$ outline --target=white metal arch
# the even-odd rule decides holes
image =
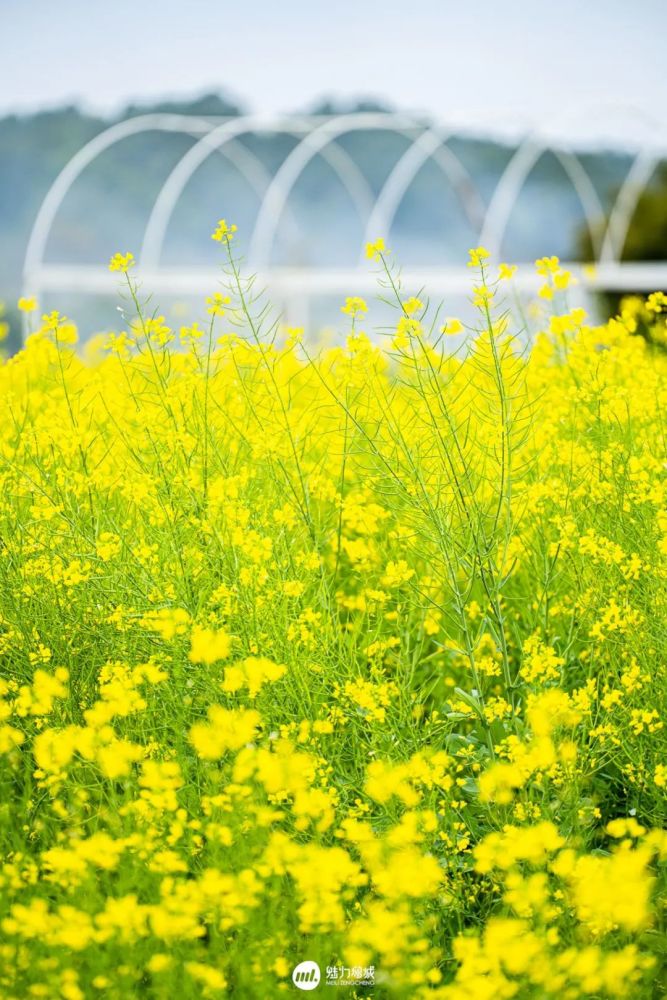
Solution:
[[[258,156],[245,145],[237,139],[231,139],[223,146],[218,148],[215,152],[230,162],[248,182],[256,195],[260,203],[272,179],[272,175]],[[139,264],[155,268],[159,266],[162,249],[162,242],[156,259],[146,258],[142,249],[139,255]],[[300,232],[301,228],[290,210],[287,216],[287,222],[295,231]],[[175,207],[175,202],[171,207],[170,216]]]
[[[43,261],[47,242],[51,227],[67,193],[86,167],[107,149],[128,137],[148,131],[184,132],[197,135],[207,132],[211,127],[210,121],[187,116],[164,114],[151,114],[138,116],[118,123],[100,133],[81,148],[68,162],[56,178],[41,205],[32,228],[27,247],[24,268],[26,274],[33,273]]]
[[[599,255],[599,263],[615,263],[621,260],[630,226],[641,195],[645,190],[655,170],[663,158],[651,151],[646,151],[637,155],[618,193],[608,220]]]
[[[576,156],[568,152],[555,149],[550,144],[536,135],[531,135],[522,142],[508,163],[493,193],[485,218],[480,237],[480,243],[488,249],[493,256],[499,256],[502,248],[502,242],[512,211],[528,177],[542,155],[549,152],[556,156],[569,178],[582,206],[593,247],[599,253],[601,241],[598,225],[604,218],[604,210],[596,191],[587,173]]]
[[[64,167],[51,186],[38,212],[29,237],[24,264],[24,283],[34,295],[40,293],[39,273],[44,261],[47,242],[53,222],[69,191],[86,168],[108,149],[129,137],[151,131],[159,131],[191,135],[195,137],[208,133],[215,127],[211,120],[194,116],[157,113],[132,118],[116,124],[100,133],[81,148]],[[260,199],[271,180],[271,176],[257,157],[241,143],[229,142],[225,148],[218,151],[242,172]]]
[[[147,267],[158,267],[167,229],[175,207],[187,184],[195,172],[212,153],[226,147],[240,134],[280,131],[291,135],[308,134],[309,124],[305,122],[301,127],[295,127],[295,120],[262,116],[250,116],[224,123],[201,138],[177,163],[163,185],[156,199],[146,227],[140,258]],[[341,147],[332,145],[325,152],[325,158],[340,179],[360,214],[367,215],[372,210],[373,194],[363,175],[352,159]],[[270,189],[270,183],[266,189],[267,194]]]
[[[587,220],[592,246],[599,264],[617,273],[631,222],[639,200],[657,166],[665,160],[665,144],[667,134],[664,123],[635,105],[613,103],[585,109],[579,108],[562,115],[559,121],[560,126],[576,125],[591,118],[611,115],[615,120],[626,116],[635,128],[639,126],[646,136],[647,146],[638,153],[616,196],[603,231],[594,226],[595,232],[591,232],[591,223]],[[557,155],[570,176],[570,168],[579,172],[582,184],[591,189],[594,197],[590,201],[591,212],[601,213],[603,223],[605,214],[588,176],[576,155],[565,154],[569,160],[569,169],[564,162],[556,144],[552,142],[545,142],[541,152],[549,150]],[[652,281],[648,272],[656,270],[650,265],[643,265],[647,281]],[[533,132],[525,139],[526,144],[540,136],[539,132]],[[651,285],[640,282],[638,286],[645,290]],[[657,153],[656,140],[660,143],[661,152]],[[579,196],[583,205],[582,190]],[[633,280],[638,281],[638,271]],[[484,231],[483,236],[491,240]],[[638,265],[632,265],[633,272]]]
[[[403,198],[423,165],[431,158],[435,159],[456,190],[469,220],[474,229],[479,231],[484,223],[485,206],[472,179],[460,160],[446,144],[453,132],[432,128],[420,135],[408,148],[391,170],[379,194],[367,223],[364,243],[380,237],[387,239],[395,216]]]
[[[409,136],[417,132],[419,137],[427,126],[415,119],[407,116],[373,112],[361,112],[353,114],[339,115],[323,123],[317,128],[312,130],[285,160],[277,172],[267,193],[256,222],[250,246],[249,256],[252,263],[260,267],[267,266],[280,220],[291,191],[309,162],[339,136],[356,131],[378,131],[389,130]],[[452,163],[447,157],[445,171],[456,188],[460,175],[452,174]],[[460,172],[464,169],[457,159]]]

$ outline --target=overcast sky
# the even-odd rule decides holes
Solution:
[[[403,109],[424,111],[441,121],[506,132],[521,127],[549,126],[552,132],[641,138],[647,134],[667,140],[667,76],[664,72],[667,0],[500,0],[413,0],[401,3],[388,0],[237,0],[0,0],[0,113],[37,110],[70,101],[111,113],[129,101],[223,90],[240,100],[249,110],[267,112],[302,110],[324,95],[342,99],[370,95]],[[660,122],[660,129],[639,123],[635,111]]]

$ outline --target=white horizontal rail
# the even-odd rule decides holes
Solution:
[[[336,269],[273,267],[257,274],[257,285],[280,297],[300,294],[306,296],[368,294],[378,290],[380,275],[371,269],[346,268]],[[570,271],[582,287],[589,290],[649,292],[667,287],[667,262],[615,262],[593,265],[592,270],[577,263],[563,263],[562,267]],[[84,294],[115,294],[123,285],[118,276],[99,266],[71,265],[43,265],[25,276],[25,290],[80,292]],[[155,270],[144,270],[136,274],[144,291],[176,294],[210,294],[225,281],[220,269],[212,268],[161,267]],[[407,269],[401,272],[402,285],[411,293],[421,289],[432,295],[471,292],[476,276],[466,266]],[[512,281],[515,287],[528,292],[536,290],[544,281],[530,263],[519,267]]]

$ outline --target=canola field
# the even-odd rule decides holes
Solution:
[[[56,312],[35,321],[35,301],[21,300],[33,329],[22,352],[0,365],[3,418],[0,434],[0,996],[17,1000],[268,998],[302,995],[459,1000],[660,997],[665,937],[661,904],[661,863],[666,860],[664,727],[667,644],[667,364],[664,295],[625,302],[619,316],[599,327],[567,302],[570,277],[553,257],[538,261],[542,322],[530,352],[522,348],[523,321],[510,266],[490,260],[482,247],[469,254],[475,324],[465,324],[401,289],[399,269],[381,240],[367,247],[383,296],[396,307],[393,328],[371,336],[373,306],[355,297],[343,304],[341,346],[318,350],[301,330],[280,328],[238,262],[234,226],[217,227],[225,289],[208,297],[200,324],[175,330],[144,304],[131,253],[111,259],[126,303],[127,328],[78,351],[74,324]]]

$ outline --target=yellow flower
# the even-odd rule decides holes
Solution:
[[[191,648],[189,654],[190,661],[194,663],[202,663],[208,665],[227,658],[231,650],[232,640],[228,633],[201,626],[195,625],[192,631],[191,640]]]
[[[549,323],[549,331],[554,334],[561,336],[567,333],[572,333],[581,327],[586,317],[586,313],[584,309],[579,307],[574,309],[569,313],[558,316],[551,316]]]
[[[474,286],[473,305],[476,307],[486,309],[491,306],[494,296],[494,291],[484,284],[479,286]]]
[[[234,224],[228,224],[225,219],[220,219],[214,232],[211,237],[215,241],[220,242],[224,241],[230,243],[237,231],[237,226]]]
[[[373,260],[379,260],[384,253],[386,253],[385,244],[383,238],[379,238],[373,242],[366,243],[366,258]]]
[[[177,635],[181,635],[186,632],[190,621],[190,617],[186,609],[177,608],[165,608],[147,613],[139,622],[146,629],[158,632],[164,640],[169,641]]]
[[[229,296],[224,295],[220,292],[215,292],[213,295],[206,298],[207,312],[212,315],[217,316],[221,316],[225,314],[224,306],[229,304],[230,300]]]
[[[412,316],[413,313],[420,311],[424,308],[423,303],[417,297],[413,296],[401,304],[404,312],[407,316]]]
[[[156,974],[160,973],[170,968],[173,962],[173,959],[171,955],[164,953],[154,953],[147,963],[146,968],[151,973]]]
[[[345,305],[341,307],[341,312],[348,315],[355,316],[359,313],[367,313],[368,309],[367,305],[364,299],[359,297],[347,297],[345,301]]]
[[[389,561],[386,566],[385,573],[382,579],[382,585],[391,588],[400,586],[414,577],[415,573],[414,569],[410,567],[406,561],[402,559],[397,561]]]
[[[667,310],[667,296],[662,292],[654,292],[649,295],[646,301],[646,309],[650,312],[658,314],[666,310]]]
[[[190,729],[190,739],[198,755],[204,760],[216,760],[222,757],[227,750],[238,750],[253,739],[256,731],[261,724],[261,718],[257,710],[242,708],[235,710],[215,705],[208,709],[209,723],[197,723]]]
[[[276,959],[271,968],[279,978],[283,978],[287,976],[290,970],[290,966],[286,958],[281,956]]]
[[[166,325],[164,316],[160,315],[146,319],[143,325],[145,333],[149,340],[159,346],[164,346],[172,341],[174,337],[170,328]]]
[[[19,730],[9,725],[0,725],[0,753],[8,753],[16,747],[21,745],[25,740],[24,734]]]
[[[642,836],[647,830],[639,824],[633,816],[626,818],[620,818],[610,821],[606,827],[606,832],[612,837],[619,839],[625,837],[637,838]]]
[[[29,313],[37,310],[38,306],[37,300],[35,296],[30,296],[26,297],[20,297],[17,304],[20,311],[27,313]]]
[[[130,252],[123,254],[119,252],[111,257],[109,264],[109,270],[112,272],[118,272],[127,273],[130,268],[134,266],[135,262],[134,255]]]
[[[204,334],[203,330],[196,321],[190,327],[186,326],[181,326],[179,333],[180,339],[183,344],[192,343],[202,338]]]
[[[122,739],[112,738],[109,743],[98,748],[96,754],[96,759],[102,773],[111,780],[127,776],[131,770],[131,764],[141,759],[144,752],[141,746]]]
[[[470,259],[468,263],[468,267],[481,267],[486,260],[490,257],[488,250],[482,246],[469,250],[469,255]]]
[[[248,687],[248,694],[251,699],[255,698],[262,686],[268,682],[275,682],[285,675],[286,667],[265,657],[251,657],[231,666],[226,669],[224,678],[220,686],[223,691],[234,693],[244,687]]]
[[[538,635],[534,634],[525,641],[523,647],[523,660],[520,670],[521,675],[530,682],[545,682],[559,679],[561,669],[565,662],[563,658],[556,655],[555,650],[550,645],[544,644]]]
[[[398,321],[395,335],[392,341],[393,348],[397,350],[405,350],[409,345],[411,338],[420,336],[422,332],[422,326],[419,320],[404,316],[401,316]]]
[[[499,278],[502,280],[509,280],[513,277],[517,270],[517,265],[510,265],[506,263],[500,263],[499,268]]]
[[[554,286],[559,290],[565,290],[570,285],[572,278],[571,272],[563,270],[558,270],[553,276]]]
[[[122,332],[118,334],[110,333],[103,343],[103,349],[111,352],[121,358],[126,359],[130,356],[130,348],[136,345],[136,341],[126,332]]]
[[[193,979],[200,983],[205,995],[211,995],[207,992],[211,990],[217,993],[226,989],[227,985],[227,981],[222,972],[218,969],[205,964],[192,961],[189,961],[184,964],[185,969]]]
[[[67,317],[61,314],[57,310],[53,310],[51,313],[42,315],[42,332],[50,332],[58,330],[60,326],[64,325],[68,322]]]
[[[525,861],[535,865],[543,862],[550,855],[564,846],[565,841],[555,825],[548,821],[543,821],[534,826],[526,827],[519,827],[507,824],[501,832],[491,832],[474,849],[475,869],[481,873],[489,873],[495,868],[508,870],[519,861]]]
[[[453,336],[464,331],[464,327],[460,319],[453,317],[448,317],[445,323],[441,328],[440,332],[444,334]]]
[[[555,256],[539,258],[535,262],[535,267],[539,275],[546,277],[555,273],[559,270],[560,264],[559,258]]]
[[[71,760],[76,750],[78,731],[76,727],[71,726],[61,730],[47,729],[36,735],[33,745],[33,753],[38,767],[50,773],[56,773],[63,769]]]
[[[637,931],[649,924],[651,914],[650,897],[654,879],[647,870],[651,854],[643,848],[634,849],[627,839],[610,856],[586,855],[572,860],[569,850],[564,853],[562,868],[560,854],[552,864],[552,870],[569,884],[569,892],[579,920],[590,928],[594,934],[607,933],[619,927],[627,931]]]

